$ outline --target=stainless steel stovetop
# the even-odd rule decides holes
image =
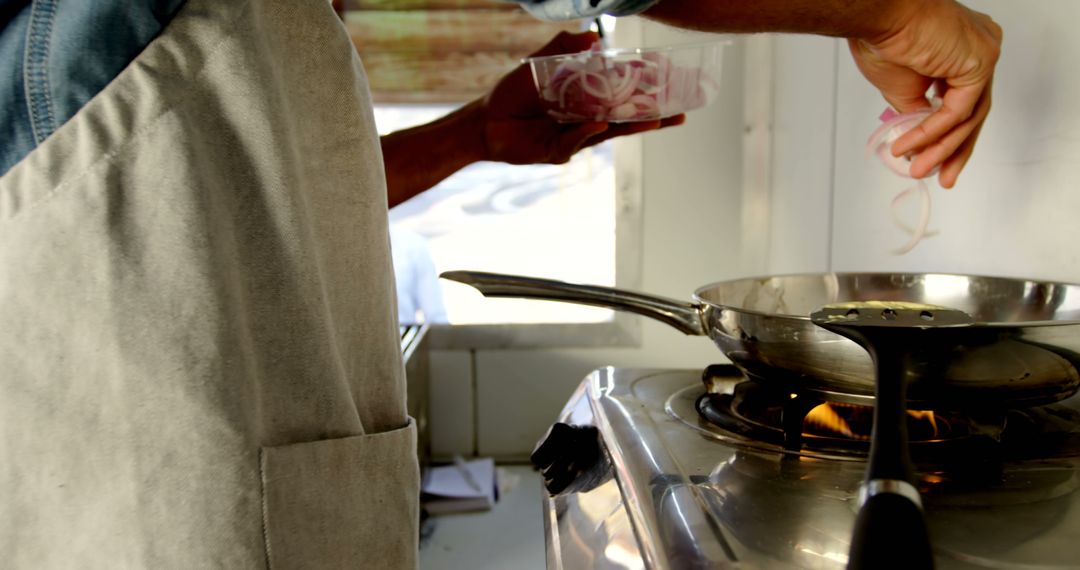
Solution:
[[[842,453],[791,451],[717,428],[699,416],[695,403],[705,390],[699,370],[648,370],[608,368],[595,371],[585,379],[562,413],[561,423],[598,427],[605,454],[590,488],[547,498],[548,568],[640,568],[663,569],[733,568],[842,568],[846,565],[865,462],[860,456]],[[1072,445],[1050,457],[992,462],[994,472],[973,477],[917,463],[924,486],[922,495],[938,569],[1008,568],[1031,569],[1080,568],[1080,456]],[[1057,425],[1054,437],[1080,443],[1080,424]],[[743,377],[730,367],[730,378],[713,379],[713,392],[731,390]],[[1065,421],[1080,416],[1079,396],[1058,404]],[[980,457],[962,457],[952,465],[971,464],[981,470]]]

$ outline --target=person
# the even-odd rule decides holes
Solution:
[[[682,118],[631,126],[599,124],[556,125],[541,114],[525,69],[510,72],[488,95],[431,124],[378,139],[364,70],[339,19],[325,0],[282,0],[150,2],[149,19],[127,20],[139,12],[127,2],[59,3],[54,0],[16,0],[0,4],[0,51],[20,86],[3,92],[5,140],[19,143],[0,180],[0,376],[0,555],[6,568],[345,568],[407,568],[417,566],[418,481],[414,425],[406,414],[386,213],[387,206],[421,191],[471,161],[557,162],[598,140],[679,123]],[[894,34],[898,45],[867,39],[868,60],[880,84],[890,78],[944,81],[947,90],[963,89],[952,80],[997,58],[979,44],[958,42],[942,61],[942,74],[905,67],[897,52],[919,61],[934,60],[920,32],[970,36],[976,13],[937,11],[950,22],[912,17]],[[821,17],[821,31],[877,15],[853,7],[906,5],[906,0],[850,2],[830,14],[818,14],[811,2],[755,2],[761,30],[802,26],[792,20]],[[737,2],[664,0],[649,7],[648,16],[679,24],[711,26],[745,12]],[[98,66],[91,53],[110,51],[114,22],[127,22],[152,41],[127,52],[95,88],[63,89],[70,79]],[[596,38],[568,33],[540,52],[583,50]],[[956,130],[928,126],[912,140],[923,145],[954,142]],[[942,176],[964,165],[953,156],[969,151],[981,117],[949,154]],[[783,18],[783,6],[806,9]]]
[[[970,157],[990,109],[992,81],[1002,42],[1002,30],[988,15],[973,10],[953,0],[767,0],[748,2],[727,0],[517,0],[526,9],[539,17],[553,20],[596,17],[602,13],[617,15],[638,14],[677,27],[701,31],[746,33],[763,32],[807,33],[846,38],[857,67],[897,112],[906,113],[931,107],[927,94],[932,86],[943,103],[927,119],[894,142],[891,150],[895,156],[917,154],[909,172],[918,179],[938,170],[939,183],[946,188],[952,188]]]
[[[391,222],[389,230],[397,293],[398,321],[402,325],[427,323],[431,324],[448,323],[449,319],[437,270],[426,237],[399,224]]]
[[[157,0],[153,2],[19,0],[3,3],[0,60],[12,73],[0,88],[3,175],[0,181],[0,391],[0,558],[5,568],[393,568],[416,566],[420,491],[414,425],[407,415],[386,210],[472,161],[563,162],[586,144],[682,122],[682,116],[637,125],[557,124],[543,113],[525,66],[506,75],[486,96],[433,123],[378,138],[365,74],[347,32],[326,0]],[[593,33],[559,35],[539,53],[583,50],[597,39]]]

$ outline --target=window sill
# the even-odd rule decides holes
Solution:
[[[595,323],[494,324],[460,325],[433,325],[428,333],[431,349],[454,350],[493,349],[574,348],[605,347],[641,347],[641,334],[640,317],[617,313],[611,321]]]

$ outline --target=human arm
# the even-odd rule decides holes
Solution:
[[[542,109],[529,68],[522,64],[501,79],[488,94],[433,122],[385,135],[381,139],[390,207],[397,205],[426,190],[467,165],[480,161],[497,161],[511,164],[564,163],[576,152],[614,137],[637,133],[682,123],[685,117],[680,115],[668,119],[636,123],[614,124],[603,122],[557,123]],[[552,55],[586,50],[598,39],[594,32],[571,34],[563,32],[533,55]]]
[[[944,188],[952,187],[971,154],[990,107],[992,79],[1002,40],[1001,29],[987,15],[968,9],[954,0],[708,0],[519,0],[525,9],[542,18],[567,19],[593,17],[601,12],[620,15],[637,13],[672,26],[702,31],[733,33],[775,32],[805,33],[847,38],[858,68],[898,112],[907,113],[931,106],[925,94],[933,84],[944,104],[917,127],[893,142],[893,155],[919,154],[909,170],[914,177],[924,177],[940,166],[939,180]]]
[[[990,108],[992,79],[1002,40],[1001,30],[990,17],[967,8],[953,0],[760,0],[752,3],[735,0],[663,0],[645,12],[644,16],[677,27],[716,32],[762,32],[766,31],[808,33],[847,38],[854,60],[865,77],[880,90],[886,101],[902,114],[931,106],[925,94],[934,85],[943,105],[920,125],[899,138],[892,147],[893,155],[918,154],[911,167],[911,175],[922,178],[940,166],[939,181],[944,188],[952,187],[971,154]]]

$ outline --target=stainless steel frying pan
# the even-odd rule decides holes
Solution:
[[[978,276],[938,274],[842,273],[786,275],[719,282],[697,288],[692,303],[612,288],[509,275],[452,270],[441,277],[473,286],[486,296],[531,298],[594,305],[632,312],[659,320],[691,335],[708,335],[732,362],[749,375],[777,385],[824,392],[837,399],[872,398],[876,374],[868,352],[853,341],[813,324],[810,314],[828,304],[862,301],[898,301],[941,306],[964,311],[975,321],[974,326],[960,328],[941,338],[939,373],[908,379],[908,397],[910,402],[931,401],[963,406],[1026,406],[1056,401],[1073,395],[1080,387],[1080,285]]]

